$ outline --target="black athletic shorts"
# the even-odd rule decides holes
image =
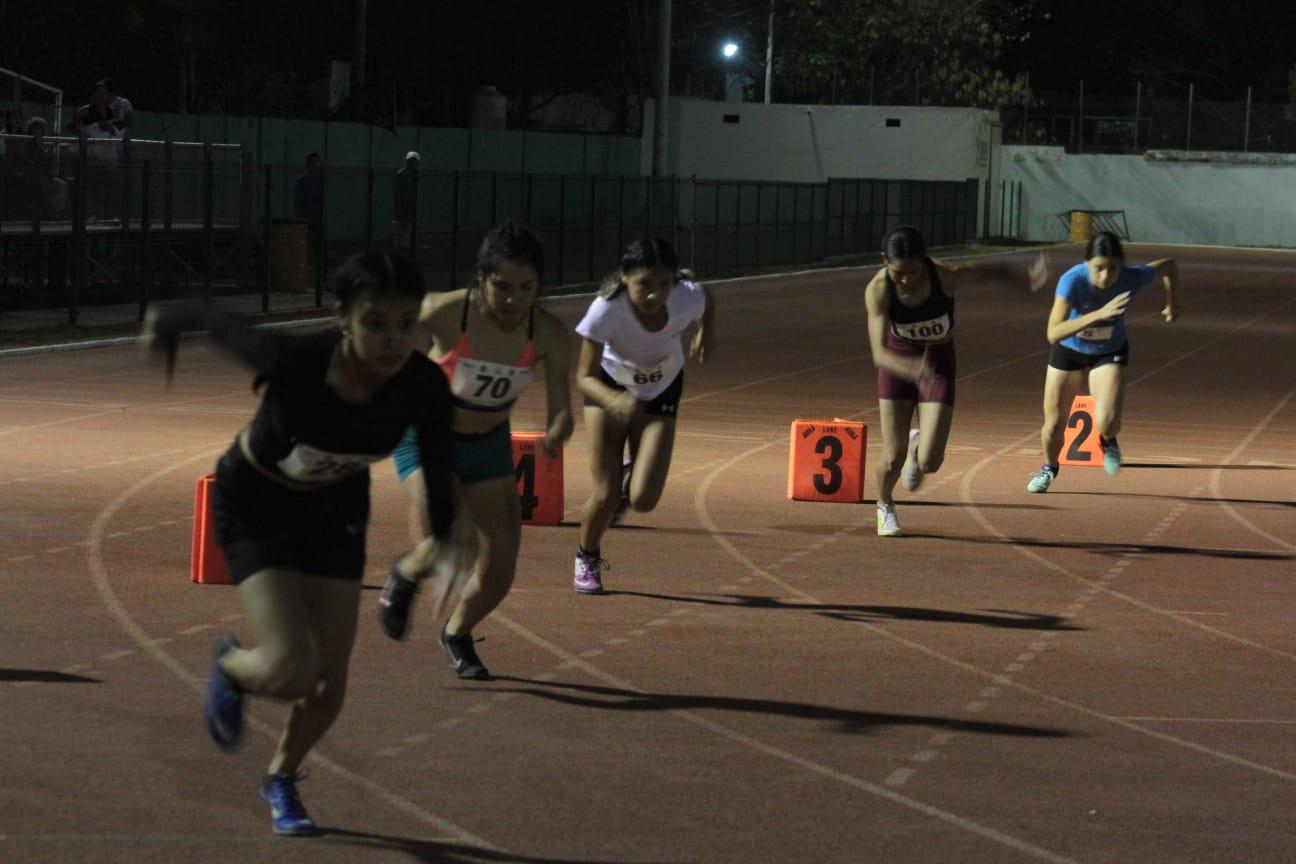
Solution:
[[[255,573],[271,568],[290,569],[322,577],[359,581],[363,578],[367,522],[369,515],[369,474],[367,470],[322,489],[310,491],[292,490],[266,477],[245,457],[236,441],[218,462],[211,498],[212,515],[218,541],[224,554],[233,583],[238,584]]]
[[[1124,366],[1128,364],[1129,351],[1127,343],[1115,351],[1102,354],[1086,354],[1066,347],[1059,343],[1055,343],[1051,350],[1048,365],[1059,370],[1068,372],[1095,368],[1102,365],[1113,364]]]
[[[676,417],[678,406],[682,396],[684,373],[682,369],[669,386],[662,393],[650,400],[642,400],[644,414],[648,416],[655,416]],[[601,366],[599,372],[599,380],[608,386],[620,391],[628,389],[614,380]],[[587,406],[603,407],[586,397],[583,404]]]

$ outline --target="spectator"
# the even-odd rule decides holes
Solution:
[[[84,148],[87,218],[114,218],[118,211],[120,186],[119,167],[123,132],[113,114],[113,94],[103,80],[95,84],[88,104],[80,106],[65,127],[79,138],[78,147]]]
[[[53,176],[51,153],[45,139],[47,121],[40,116],[29,119],[20,130],[27,138],[11,139],[9,158],[12,168],[12,179],[16,198],[23,210],[19,215],[25,218],[57,218],[62,212],[66,197],[66,188],[63,181]]]
[[[323,175],[323,160],[319,153],[313,152],[306,157],[306,173],[298,178],[294,187],[294,211],[297,218],[305,220],[307,227],[307,246],[310,266],[314,267],[318,260],[324,200]]]
[[[110,78],[104,78],[95,86],[101,86],[106,89],[110,97],[109,106],[113,124],[123,135],[128,135],[127,131],[133,124],[133,106],[129,99],[117,94],[114,80]]]
[[[404,231],[415,220],[418,186],[418,171],[421,159],[417,151],[409,151],[405,157],[405,166],[397,172],[394,181],[394,210],[395,220]]]

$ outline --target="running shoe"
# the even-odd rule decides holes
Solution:
[[[263,782],[260,792],[261,796],[271,807],[273,833],[284,836],[312,836],[319,833],[315,824],[304,808],[296,788],[296,782],[307,777],[304,773],[299,775],[287,774],[278,774],[267,776]]]
[[[211,666],[204,698],[203,709],[205,725],[214,742],[222,749],[228,752],[235,750],[242,742],[244,733],[243,714],[243,692],[237,683],[221,670],[219,662],[222,657],[240,645],[232,635],[225,634],[216,638],[213,646]]]
[[[413,600],[418,591],[418,583],[401,575],[394,563],[390,575],[379,599],[379,620],[381,628],[388,637],[394,640],[402,640],[406,634]]]
[[[911,492],[917,490],[923,481],[924,475],[918,461],[918,451],[919,429],[910,429],[907,455],[902,474],[902,482],[905,489]]]
[[[482,680],[489,678],[489,672],[475,651],[473,638],[470,633],[456,636],[449,635],[444,626],[440,634],[440,643],[451,659],[457,676],[464,679]]]
[[[1100,444],[1103,454],[1103,466],[1106,473],[1113,476],[1119,473],[1121,466],[1121,453],[1115,437],[1110,438],[1100,437]]]
[[[1027,487],[1027,491],[1034,493],[1042,493],[1047,492],[1051,484],[1056,477],[1058,472],[1058,468],[1048,465],[1044,465],[1030,480]]]
[[[886,505],[879,502],[877,506],[877,534],[884,537],[899,536],[901,531],[896,510],[894,503]]]
[[[604,593],[601,577],[601,572],[610,568],[610,564],[596,553],[586,553],[579,550],[575,559],[573,587],[576,592],[582,594],[600,594]]]

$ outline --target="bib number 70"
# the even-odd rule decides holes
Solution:
[[[478,374],[475,379],[480,382],[473,396],[480,398],[488,392],[491,398],[502,399],[508,395],[511,384],[510,379],[503,377],[496,377],[484,374]]]

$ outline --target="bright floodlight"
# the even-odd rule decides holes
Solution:
[[[733,42],[726,42],[723,46],[722,51],[723,55],[727,60],[732,58],[739,52],[739,46]]]

